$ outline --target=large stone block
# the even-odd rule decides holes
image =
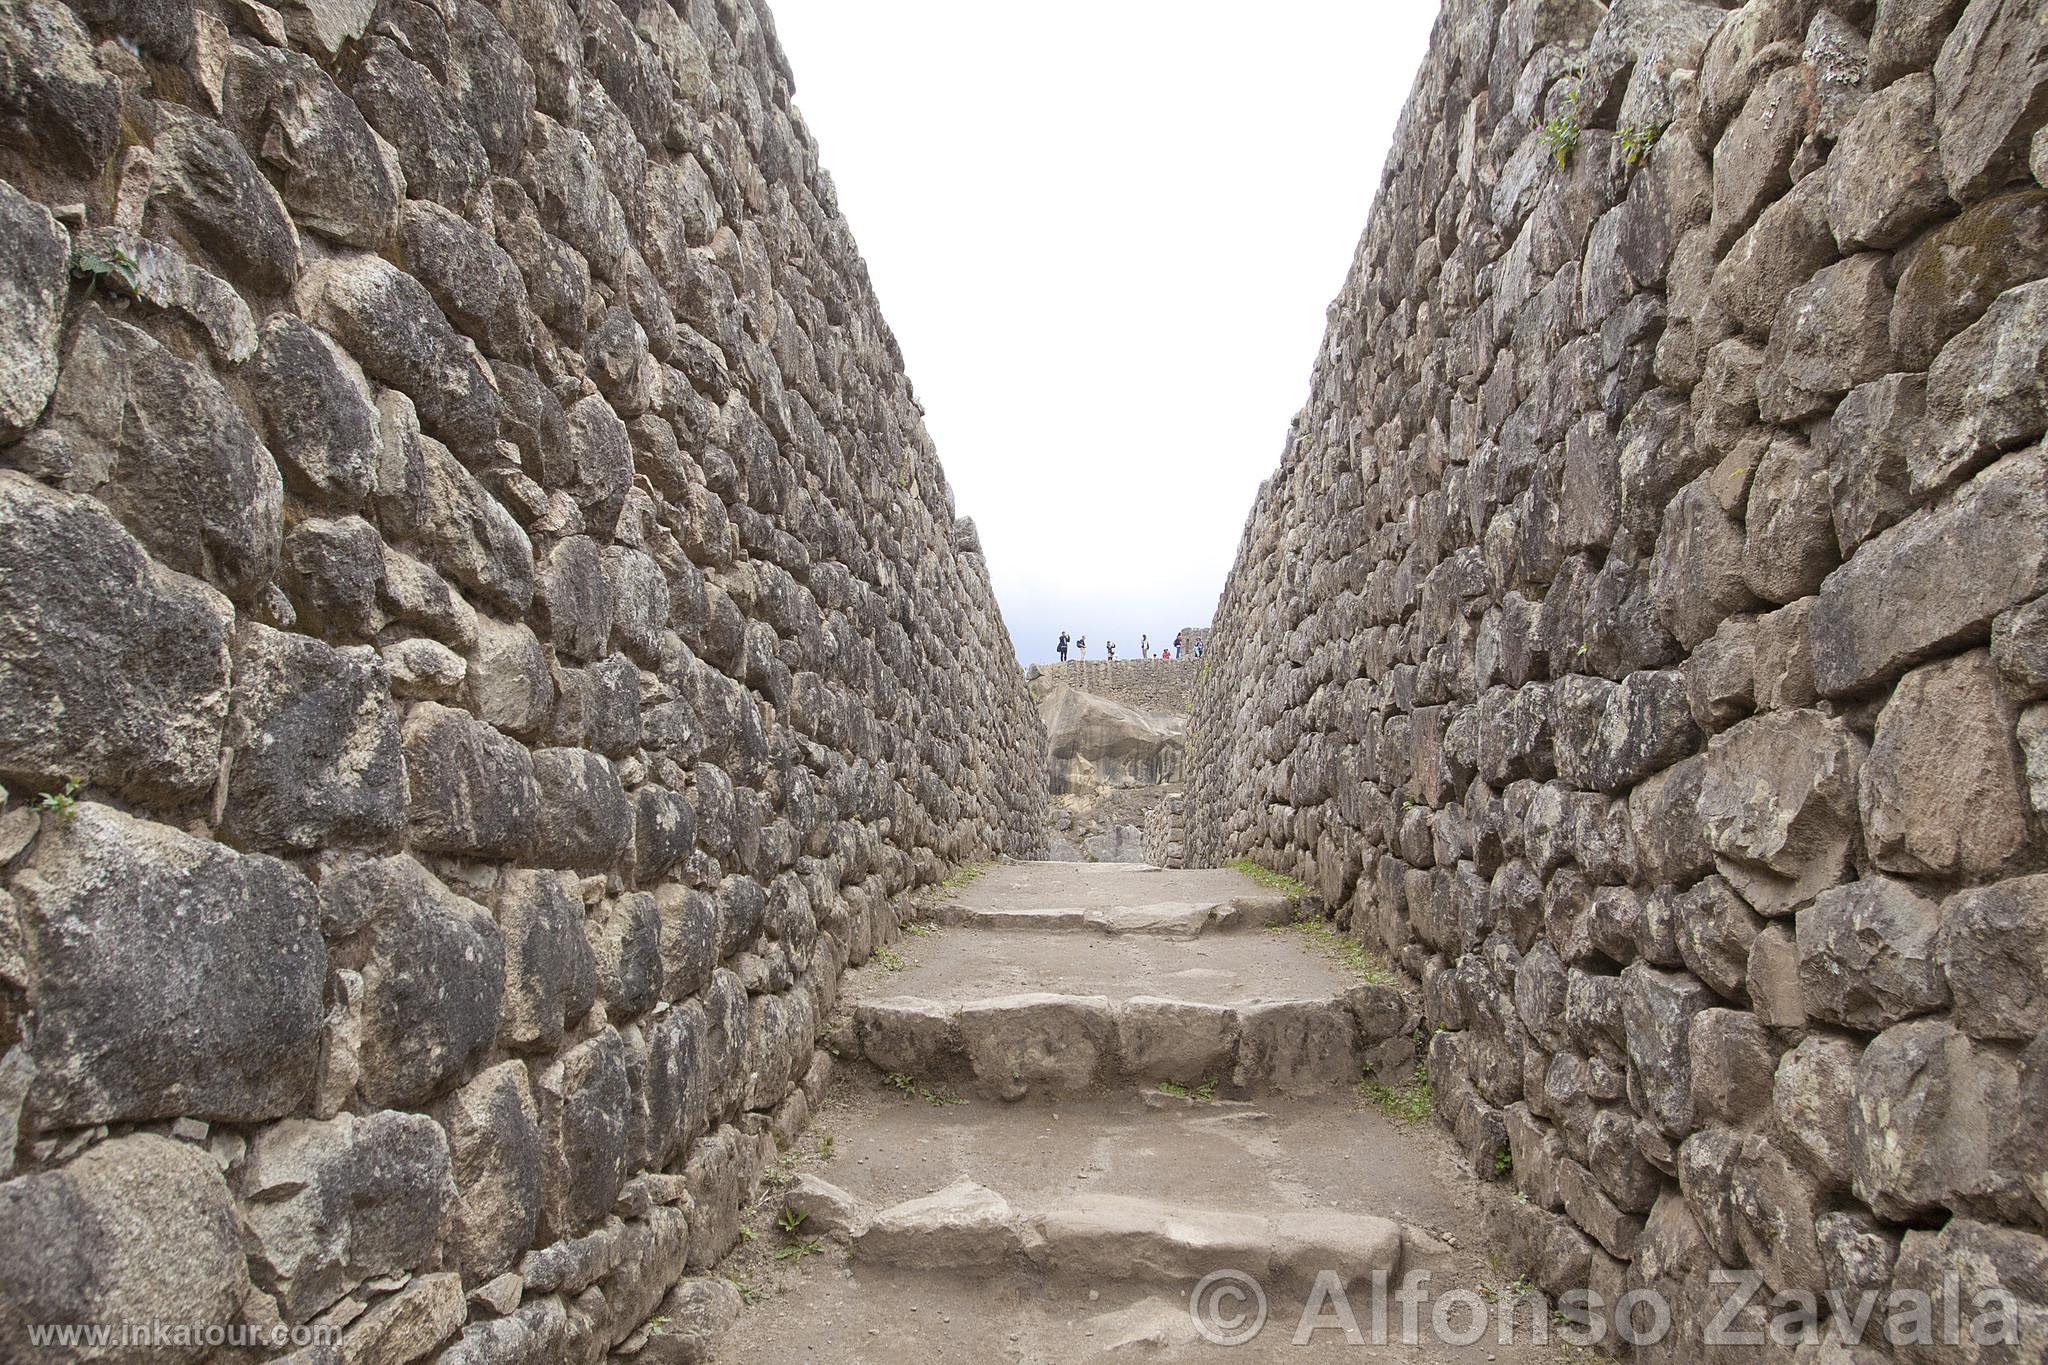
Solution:
[[[635,825],[634,812],[611,761],[587,750],[562,748],[535,750],[532,761],[540,798],[537,840],[538,855],[543,863],[589,872],[606,872],[617,866],[631,846]]]
[[[310,638],[249,623],[240,630],[234,653],[235,683],[226,739],[230,752],[229,782],[220,827],[222,837],[239,845],[267,850],[309,851],[337,844],[375,844],[399,830],[406,820],[406,795],[397,719],[385,666],[368,647],[338,649]]]
[[[581,892],[572,873],[522,870],[507,873],[500,886],[497,919],[505,939],[506,979],[501,1039],[516,1048],[551,1049],[561,1041],[565,1026],[586,1014],[596,999],[596,964],[587,933]]]
[[[5,242],[5,269],[0,271],[0,440],[12,440],[37,420],[58,384],[58,351],[68,279],[69,236],[45,207],[28,199],[10,185],[0,184],[0,242]]]
[[[506,972],[505,940],[485,909],[455,894],[408,856],[399,855],[329,874],[321,886],[322,910],[330,935],[361,931],[365,947],[360,970],[364,985],[360,1082],[364,1098],[372,1105],[415,1105],[436,1094],[463,1071],[497,1036]]]
[[[336,257],[313,266],[300,282],[298,294],[306,317],[336,337],[371,376],[410,397],[427,430],[463,454],[482,455],[498,437],[502,406],[494,378],[473,343],[457,334],[421,282],[380,258],[362,255]]]
[[[1910,884],[1883,877],[1872,877],[1824,892],[1797,915],[1800,995],[1810,1017],[1875,1032],[1914,1016],[1941,1009],[1950,999],[1935,948],[1941,917],[1937,902],[1918,893]]]
[[[1860,1045],[1844,1037],[1814,1032],[1779,1059],[1769,1098],[1779,1143],[1825,1185],[1834,1188],[1846,1187],[1850,1180],[1855,1150],[1851,1134],[1855,1079],[1861,1052]]]
[[[2048,120],[2048,31],[2030,0],[1971,0],[1942,46],[1933,71],[1936,90],[1935,116],[1941,159],[1951,192],[1959,202],[1969,203],[2024,176],[2033,132]]]
[[[1937,228],[1903,255],[1890,323],[1892,347],[1900,365],[1914,369],[1927,369],[1951,340],[1979,319],[2003,293],[2048,273],[2048,195],[2035,188],[1986,200]]]
[[[1973,1044],[1967,1036],[1941,1020],[1923,1019],[1896,1025],[1878,1036],[1866,1049],[1857,1071],[1850,1134],[1853,1188],[1857,1196],[1884,1218],[1902,1222],[2000,1195],[2018,1184],[2017,1173],[1998,1170],[1997,1157],[2016,1106],[2017,1067],[2000,1052]]]
[[[253,1239],[251,1262],[259,1284],[273,1295],[288,1322],[303,1322],[369,1280],[422,1267],[440,1250],[457,1200],[443,1128],[424,1115],[384,1111],[361,1117],[346,1113],[323,1123],[294,1118],[260,1131],[252,1140],[239,1179],[240,1211]]]
[[[260,406],[271,449],[292,489],[354,508],[366,500],[379,450],[377,414],[360,371],[330,338],[295,317],[281,313],[264,324],[255,361],[247,370]]]
[[[1909,666],[1961,643],[1987,637],[1991,621],[2001,612],[2048,590],[2048,457],[2038,448],[2005,458],[1969,481],[1952,499],[1909,517],[1867,542],[1823,583],[1812,617],[1815,683],[1822,696],[1837,697],[1863,691],[1896,677]]]
[[[104,508],[90,499],[51,491],[17,474],[0,472],[0,659],[0,774],[42,779],[57,786],[70,777],[139,795],[189,799],[210,791],[218,778],[221,737],[228,711],[230,603],[209,586],[156,566]]]
[[[1910,1230],[1902,1240],[1892,1282],[1893,1289],[1925,1298],[1929,1324],[1959,1323],[1959,1340],[1952,1348],[1937,1334],[1932,1344],[1908,1335],[1897,1355],[1909,1365],[1945,1365],[1949,1361],[1979,1362],[1983,1365],[2015,1365],[2048,1357],[2048,1237],[1959,1216],[1938,1230]]]
[[[67,1165],[0,1183],[0,1239],[12,1252],[0,1260],[0,1333],[28,1358],[29,1329],[52,1324],[180,1324],[219,1329],[240,1322],[249,1285],[234,1205],[213,1159],[202,1148],[140,1133],[101,1142]],[[153,1348],[145,1354],[152,1361],[197,1362],[208,1358],[209,1347],[198,1344]],[[143,1354],[95,1354],[74,1359],[142,1359]]]
[[[1843,877],[1857,825],[1854,800],[1865,747],[1844,723],[1812,709],[1758,716],[1712,738],[1699,796],[1699,810],[1722,874],[1759,911],[1771,916],[1788,913]]]
[[[535,1238],[542,1200],[543,1154],[537,1110],[524,1064],[514,1061],[491,1067],[452,1095],[435,1111],[447,1134],[452,1174],[458,1193],[452,1243],[466,1283],[479,1285],[510,1269]]]
[[[414,705],[401,731],[410,803],[410,829],[415,848],[474,857],[515,858],[530,850],[538,827],[541,799],[530,753],[520,744],[464,713],[431,702]]]
[[[1107,1073],[1115,1055],[1115,1026],[1107,998],[1031,994],[978,1001],[962,1007],[958,1015],[959,1036],[977,1085],[998,1098],[1018,1099],[1037,1087],[1060,1095],[1086,1091]]]
[[[2022,850],[2028,839],[2029,806],[2015,734],[2017,714],[2000,689],[1998,673],[1987,651],[1979,651],[1912,671],[1903,678],[1878,719],[1875,739],[1863,767],[1859,804],[1865,841],[1872,861],[1885,870],[1911,875],[1982,877],[2000,870]]]
[[[1934,118],[1935,85],[1930,75],[1917,73],[1898,81],[1865,102],[1843,132],[1829,165],[1829,220],[1838,242],[1846,252],[1867,248],[1890,249],[1906,241],[1920,226],[1949,208],[1947,185],[1936,150]]]
[[[1927,391],[1929,438],[1934,447],[1913,469],[1918,488],[1941,488],[2006,452],[2036,440],[2048,427],[2048,279],[2014,287],[1994,299],[1982,316],[1945,345],[1929,369]]]
[[[171,568],[209,579],[239,602],[257,601],[277,573],[282,539],[282,479],[276,466],[240,407],[212,375],[93,303],[70,331],[61,374],[46,422],[7,454],[8,462],[68,491],[90,492],[107,506],[155,558]]]
[[[540,1075],[537,1086],[545,1155],[541,1237],[550,1241],[582,1232],[608,1212],[627,1174],[627,1130],[631,1101],[623,1042],[615,1030],[608,1030],[568,1051]]]
[[[81,803],[69,818],[50,821],[13,886],[38,1023],[31,1049],[37,1068],[29,1109],[51,1127],[181,1117],[250,1122],[294,1112],[308,1098],[318,1053],[327,962],[314,886],[294,868],[266,856],[248,855],[91,803]]]
[[[1716,1004],[1711,990],[1686,973],[1662,971],[1639,961],[1622,972],[1622,1003],[1633,1089],[1639,1088],[1644,1100],[1643,1114],[1669,1136],[1678,1138],[1693,1129],[1694,1117],[1690,1063],[1690,1034],[1693,1017]]]
[[[1942,906],[1936,954],[1956,1003],[1951,1017],[1955,1025],[1975,1038],[2025,1041],[2048,1029],[2048,876],[2027,876],[1962,891],[1950,897]]]

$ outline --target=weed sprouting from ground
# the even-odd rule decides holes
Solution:
[[[891,947],[883,946],[875,949],[871,955],[871,960],[885,970],[891,972],[902,972],[912,965]]]
[[[1433,1090],[1425,1065],[1418,1063],[1410,1079],[1397,1086],[1389,1086],[1368,1077],[1360,1082],[1359,1091],[1363,1097],[1395,1121],[1406,1124],[1426,1122],[1432,1114],[1434,1102]]]
[[[1216,1078],[1208,1077],[1198,1086],[1192,1088],[1184,1084],[1172,1081],[1162,1081],[1156,1086],[1159,1092],[1179,1098],[1189,1099],[1199,1103],[1206,1103],[1214,1100],[1218,1082]]]
[[[1331,920],[1311,918],[1268,928],[1268,932],[1297,935],[1327,957],[1369,984],[1391,986],[1397,983],[1397,973],[1383,951],[1347,936]]]
[[[941,890],[951,893],[956,893],[963,890],[988,872],[990,865],[985,863],[972,863],[962,865],[950,876],[938,884]]]
[[[1304,884],[1290,877],[1266,868],[1246,857],[1231,862],[1228,866],[1268,889],[1278,891],[1291,897],[1302,897],[1309,894],[1309,888]]]
[[[894,1072],[887,1075],[887,1082],[907,1097],[921,1100],[928,1105],[935,1107],[964,1106],[970,1102],[965,1098],[948,1092],[931,1089],[909,1073]]]

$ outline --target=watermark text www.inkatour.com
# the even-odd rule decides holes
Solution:
[[[205,1347],[291,1348],[339,1345],[341,1328],[322,1324],[297,1326],[175,1322],[147,1320],[128,1322],[94,1322],[29,1324],[26,1328],[30,1347],[45,1349],[74,1348],[163,1349]]]
[[[1671,1304],[1657,1288],[1634,1288],[1610,1300],[1596,1290],[1573,1290],[1553,1299],[1532,1289],[1479,1291],[1461,1287],[1436,1291],[1429,1271],[1414,1271],[1394,1287],[1385,1271],[1349,1288],[1334,1270],[1319,1273],[1291,1326],[1274,1316],[1265,1288],[1257,1278],[1237,1269],[1220,1269],[1200,1279],[1190,1294],[1188,1309],[1199,1337],[1216,1345],[1237,1346],[1282,1335],[1293,1345],[1323,1344],[1472,1346],[1478,1343],[1597,1346],[1611,1336],[1633,1346],[1657,1345],[1676,1331]],[[1831,1339],[1846,1345],[1930,1346],[1934,1345],[2015,1346],[2019,1343],[2018,1305],[2006,1291],[1996,1286],[1965,1294],[1955,1273],[1948,1274],[1937,1292],[1909,1289],[1889,1291],[1770,1292],[1754,1272],[1717,1269],[1708,1278],[1714,1292],[1706,1320],[1686,1329],[1713,1347],[1791,1347]]]

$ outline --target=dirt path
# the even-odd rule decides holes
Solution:
[[[1037,1085],[1016,1103],[988,1097],[987,1075],[965,1062],[914,1075],[843,1057],[801,1155],[773,1174],[749,1221],[751,1236],[721,1268],[749,1304],[714,1356],[718,1361],[876,1362],[1157,1360],[1483,1362],[1540,1365],[1592,1356],[1561,1344],[1538,1345],[1526,1310],[1516,1345],[1495,1337],[1511,1287],[1489,1262],[1483,1201],[1503,1196],[1474,1178],[1433,1124],[1390,1116],[1354,1083],[1369,1062],[1369,1039],[1358,1033],[1344,1082],[1267,1091],[1216,1077],[1158,1081],[1098,1067],[1086,1088]],[[1233,872],[1169,873],[1067,863],[999,866],[937,915],[952,925],[909,937],[846,982],[850,1015],[839,1036],[858,1039],[864,1004],[913,996],[928,1004],[919,1018],[977,1017],[1008,1046],[1059,1045],[1066,1036],[1017,1013],[1018,1042],[1003,1034],[1014,1000],[1106,996],[1114,1029],[1130,1028],[1116,1002],[1158,996],[1248,1022],[1270,1001],[1313,1002],[1336,1012],[1359,978],[1297,930],[1214,928],[1237,907],[1264,907],[1272,896]],[[1204,1275],[1245,1271],[1266,1297],[1265,1329],[1240,1346],[1215,1345],[1199,1336],[1189,1299]],[[1403,1344],[1402,1305],[1389,1296],[1376,1323],[1374,1278],[1427,1275],[1412,1342]],[[1092,926],[1068,918],[1059,929],[993,928],[970,912],[1099,911]],[[1208,907],[1207,930],[1189,938],[1115,924],[1158,925],[1155,905]],[[1431,1323],[1440,1301],[1455,1341],[1475,1303],[1489,1315],[1488,1334],[1468,1346],[1436,1339]],[[1307,1344],[1294,1345],[1316,1273],[1326,1269],[1342,1300],[1323,1297]],[[1252,1300],[1212,1297],[1209,1330],[1228,1336]],[[1328,1048],[1319,1021],[1298,1045]],[[1340,1308],[1350,1308],[1360,1340],[1347,1340]],[[1390,1097],[1394,1109],[1421,1099],[1412,1089]],[[970,1061],[988,1050],[969,1038]]]

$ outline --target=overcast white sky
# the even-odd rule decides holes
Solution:
[[[977,521],[1005,617],[1024,662],[1049,660],[1060,629],[1087,636],[1091,659],[1111,640],[1130,658],[1148,631],[1156,654],[1182,625],[1207,625],[1259,483],[1277,465],[1290,419],[1305,400],[1328,304],[1341,285],[1438,7],[1435,0],[1037,0],[771,0],[778,31],[797,78],[796,101],[816,138],[902,351],[961,511]]]

